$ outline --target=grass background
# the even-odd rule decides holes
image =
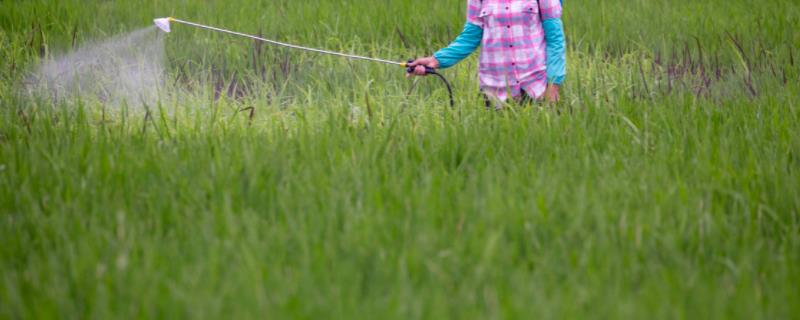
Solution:
[[[432,79],[405,80],[398,69],[288,51],[179,26],[166,40],[170,94],[147,111],[87,101],[55,102],[19,96],[18,84],[43,60],[70,51],[74,46],[146,27],[153,18],[169,15],[297,43],[399,60],[428,54],[450,41],[463,25],[463,1],[152,1],[29,1],[0,1],[0,291],[0,318],[260,318],[763,318],[798,318],[800,294],[800,142],[797,49],[800,45],[800,4],[789,1],[714,0],[677,3],[653,0],[601,1],[567,0],[564,19],[569,41],[569,76],[562,103],[485,112],[477,95],[475,57],[444,73],[455,83],[457,109],[448,110],[444,89]],[[241,109],[255,110],[252,120]]]

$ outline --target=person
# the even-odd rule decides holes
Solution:
[[[530,99],[554,102],[560,100],[559,89],[566,76],[565,40],[562,19],[562,0],[467,0],[467,21],[461,34],[448,46],[438,51],[433,56],[416,59],[408,65],[413,68],[413,75],[425,76],[425,67],[443,69],[451,67],[467,57],[480,46],[479,73],[480,89],[486,99],[488,109],[492,105],[498,108],[509,99],[519,102]]]

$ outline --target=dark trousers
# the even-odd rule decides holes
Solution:
[[[530,97],[525,91],[526,90],[521,90],[522,98],[518,101],[516,103],[521,106],[528,106],[532,104],[535,100]],[[492,106],[495,102],[496,104],[496,100],[492,100],[490,97],[483,93],[480,93],[484,100],[485,106],[487,110],[496,109],[500,110],[500,106],[496,105]]]

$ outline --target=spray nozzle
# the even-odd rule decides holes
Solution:
[[[170,22],[173,21],[173,18],[169,17],[165,18],[160,18],[154,19],[154,24],[161,30],[167,33],[171,32],[170,26]]]

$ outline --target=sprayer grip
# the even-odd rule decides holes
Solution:
[[[409,73],[413,73],[415,68],[407,65],[415,61],[414,59],[409,59],[405,65],[403,66],[406,66],[406,72]],[[424,66],[426,71],[426,74],[434,74],[436,73],[436,69],[426,66]]]

